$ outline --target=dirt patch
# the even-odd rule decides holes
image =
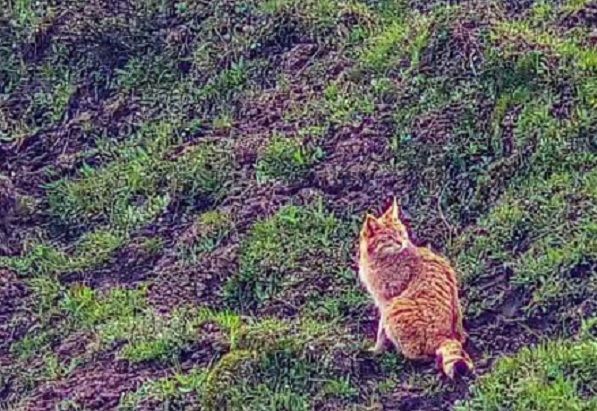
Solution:
[[[314,168],[312,182],[313,186],[333,198],[332,203],[341,202],[344,195],[354,198],[356,192],[360,192],[362,197],[367,197],[368,193],[375,191],[377,199],[394,194],[397,188],[396,184],[399,180],[398,176],[392,177],[392,170],[387,166],[393,156],[389,148],[389,130],[374,118],[366,118],[356,124],[343,126],[331,135],[324,146],[326,153],[326,161]],[[352,210],[363,209],[356,204],[348,204],[345,200],[342,205],[347,206]],[[371,205],[371,197],[366,202]]]
[[[190,304],[201,306],[211,306],[219,300],[218,291],[223,280],[234,273],[237,263],[236,257],[238,244],[231,244],[222,246],[210,254],[203,257],[197,265],[186,267],[171,257],[157,263],[155,278],[149,288],[149,301],[158,312],[166,313],[179,306]]]
[[[66,379],[49,383],[38,388],[32,395],[26,409],[38,411],[53,410],[62,401],[67,399],[87,409],[95,410],[116,409],[122,395],[137,389],[145,380],[162,377],[166,374],[164,370],[160,370],[158,366],[147,364],[134,365],[124,360],[117,359],[114,352],[102,354],[91,362],[77,369]]]

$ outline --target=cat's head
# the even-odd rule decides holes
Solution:
[[[388,208],[380,217],[376,217],[370,214],[367,214],[360,233],[360,241],[361,249],[366,249],[368,254],[391,250],[395,252],[404,249],[409,243],[409,238],[407,229],[400,219],[399,214],[399,207],[395,197],[393,202]]]

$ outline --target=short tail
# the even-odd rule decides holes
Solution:
[[[473,371],[474,367],[472,360],[464,350],[461,343],[455,339],[446,339],[436,351],[436,362],[446,376],[452,379],[458,376],[462,376]]]

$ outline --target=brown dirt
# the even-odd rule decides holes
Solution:
[[[52,411],[63,399],[68,398],[86,409],[100,410],[105,409],[115,409],[122,394],[135,390],[147,379],[161,377],[166,373],[154,365],[145,364],[139,365],[133,365],[126,361],[115,358],[115,353],[102,353],[90,363],[78,368],[64,380],[51,382],[40,387],[31,395],[31,399],[27,405],[27,409],[33,411]]]

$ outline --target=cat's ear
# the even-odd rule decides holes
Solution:
[[[363,227],[363,233],[368,236],[371,236],[378,232],[379,230],[383,228],[382,224],[377,218],[370,214],[367,214],[365,218],[364,224]]]
[[[399,214],[399,207],[398,202],[396,196],[394,196],[393,201],[391,205],[385,212],[382,217],[383,220],[393,222],[398,222],[400,221]]]

